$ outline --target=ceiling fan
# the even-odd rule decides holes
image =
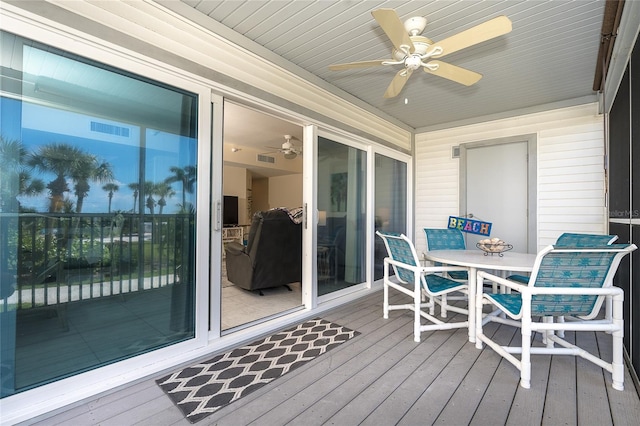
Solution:
[[[276,152],[282,153],[285,159],[293,159],[302,154],[302,150],[294,145],[291,141],[294,137],[290,135],[284,135],[285,141],[280,148],[274,147],[266,147],[272,149]]]
[[[427,19],[423,17],[413,17],[406,20],[403,24],[394,9],[378,9],[370,12],[393,44],[392,59],[364,61],[330,65],[329,69],[334,71],[383,65],[404,65],[402,69],[397,72],[384,94],[384,98],[392,98],[399,94],[413,72],[421,67],[427,73],[442,77],[464,85],[469,86],[480,80],[481,74],[437,60],[440,58],[457,51],[508,33],[512,30],[512,22],[505,16],[500,16],[492,19],[435,43],[428,38],[420,35],[426,27]]]

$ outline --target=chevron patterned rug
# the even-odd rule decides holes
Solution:
[[[256,390],[279,377],[358,335],[360,333],[322,319],[313,319],[286,330],[179,371],[155,381],[177,406],[191,423],[197,422],[227,405]]]

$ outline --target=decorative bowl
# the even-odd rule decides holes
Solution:
[[[479,241],[475,246],[484,252],[485,256],[491,254],[498,254],[499,256],[503,256],[503,253],[512,249],[513,249],[513,245],[509,244],[498,238],[493,238],[489,239],[484,239]]]

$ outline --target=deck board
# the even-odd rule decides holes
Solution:
[[[532,370],[531,385],[531,389],[524,389],[519,384],[520,371],[514,366],[504,359],[500,363],[505,366],[505,370],[504,374],[509,375],[517,379],[514,384],[515,390],[515,394],[506,424],[509,425],[521,425],[525,418],[529,424],[542,424],[543,414],[548,382],[551,357],[550,355],[539,355],[531,357]],[[510,346],[516,346],[520,345],[521,339],[521,335],[518,329]]]
[[[497,365],[493,370],[487,365],[480,364],[479,367],[485,368],[491,372],[492,376],[483,396],[478,405],[469,424],[480,426],[490,424],[494,425],[505,424],[508,418],[511,407],[514,399],[519,377],[515,372],[515,368],[508,362],[504,360],[496,353],[492,351],[483,351],[486,356],[484,359],[487,364]],[[518,330],[511,327],[501,327],[500,332],[493,336],[495,341],[504,345],[508,345],[512,343],[518,334]]]
[[[466,346],[472,346],[466,340],[468,335],[466,329],[460,329],[455,332],[464,335],[463,343],[458,349],[456,353],[451,356],[443,354],[442,359],[446,364],[437,373],[433,380],[425,387],[426,383],[420,381],[416,382],[414,392],[420,396],[404,416],[399,423],[404,425],[433,424],[445,408],[452,403],[452,397],[482,352],[477,350],[473,351],[466,350]],[[496,327],[492,325],[485,327],[485,333],[492,336]]]
[[[434,352],[451,338],[451,333],[431,333],[427,336],[423,336],[424,344],[416,345],[412,338],[411,326],[406,329],[408,332],[405,339],[397,345],[381,360],[386,363],[390,363],[386,368],[380,363],[373,365],[375,373],[373,381],[356,394],[348,401],[348,405],[343,402],[340,407],[328,421],[329,424],[360,424],[368,417],[388,398],[422,365],[427,362]],[[366,375],[367,371],[363,371],[361,375]]]
[[[576,393],[577,401],[577,422],[584,424],[588,423],[605,425],[613,423],[611,415],[607,393],[607,386],[610,385],[606,380],[604,370],[592,363],[579,357],[576,361],[577,375],[577,380],[576,389],[580,390]],[[597,341],[594,333],[576,333],[575,338],[579,346],[592,353],[598,353]],[[629,381],[627,384],[633,386]]]
[[[611,375],[593,364],[573,357],[540,355],[532,356],[532,388],[527,390],[519,386],[519,371],[489,348],[478,350],[468,340],[466,329],[422,333],[422,342],[414,343],[412,333],[412,313],[392,310],[389,320],[382,319],[382,293],[378,292],[323,314],[323,318],[360,332],[358,336],[198,422],[198,426],[219,425],[319,425],[468,424],[479,425],[602,424],[631,425],[640,417],[640,400],[627,370],[625,377],[625,390],[621,392],[611,389]],[[94,425],[185,426],[190,424],[151,378],[78,404],[51,416],[44,416],[27,423],[38,425]],[[579,343],[610,358],[611,336],[603,333],[578,333]],[[520,339],[519,330],[492,322],[484,331],[505,344],[517,344]],[[534,335],[534,343],[540,344],[540,335]],[[460,320],[453,316],[448,320]]]
[[[497,354],[487,351],[482,351],[473,365],[471,365],[467,373],[459,386],[434,423],[443,424],[469,424],[475,414],[472,410],[460,409],[469,405],[478,406],[486,393],[490,385],[495,372],[501,359]],[[514,332],[514,328],[500,327],[492,337],[496,341],[510,341]],[[502,424],[506,418],[506,412],[503,419],[499,422],[494,422],[493,424]]]

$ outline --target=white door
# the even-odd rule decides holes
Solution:
[[[535,138],[531,136],[519,138],[461,145],[461,182],[463,186],[461,192],[461,214],[474,219],[492,223],[491,237],[497,237],[513,245],[513,250],[520,252],[536,252],[535,224],[529,220],[529,211],[534,211],[529,204],[535,204],[535,197],[531,198],[530,193],[535,191],[535,174],[529,172],[534,169],[530,163],[531,144],[535,144]],[[465,234],[467,238],[467,247],[473,248],[479,240],[487,237],[471,234]]]

